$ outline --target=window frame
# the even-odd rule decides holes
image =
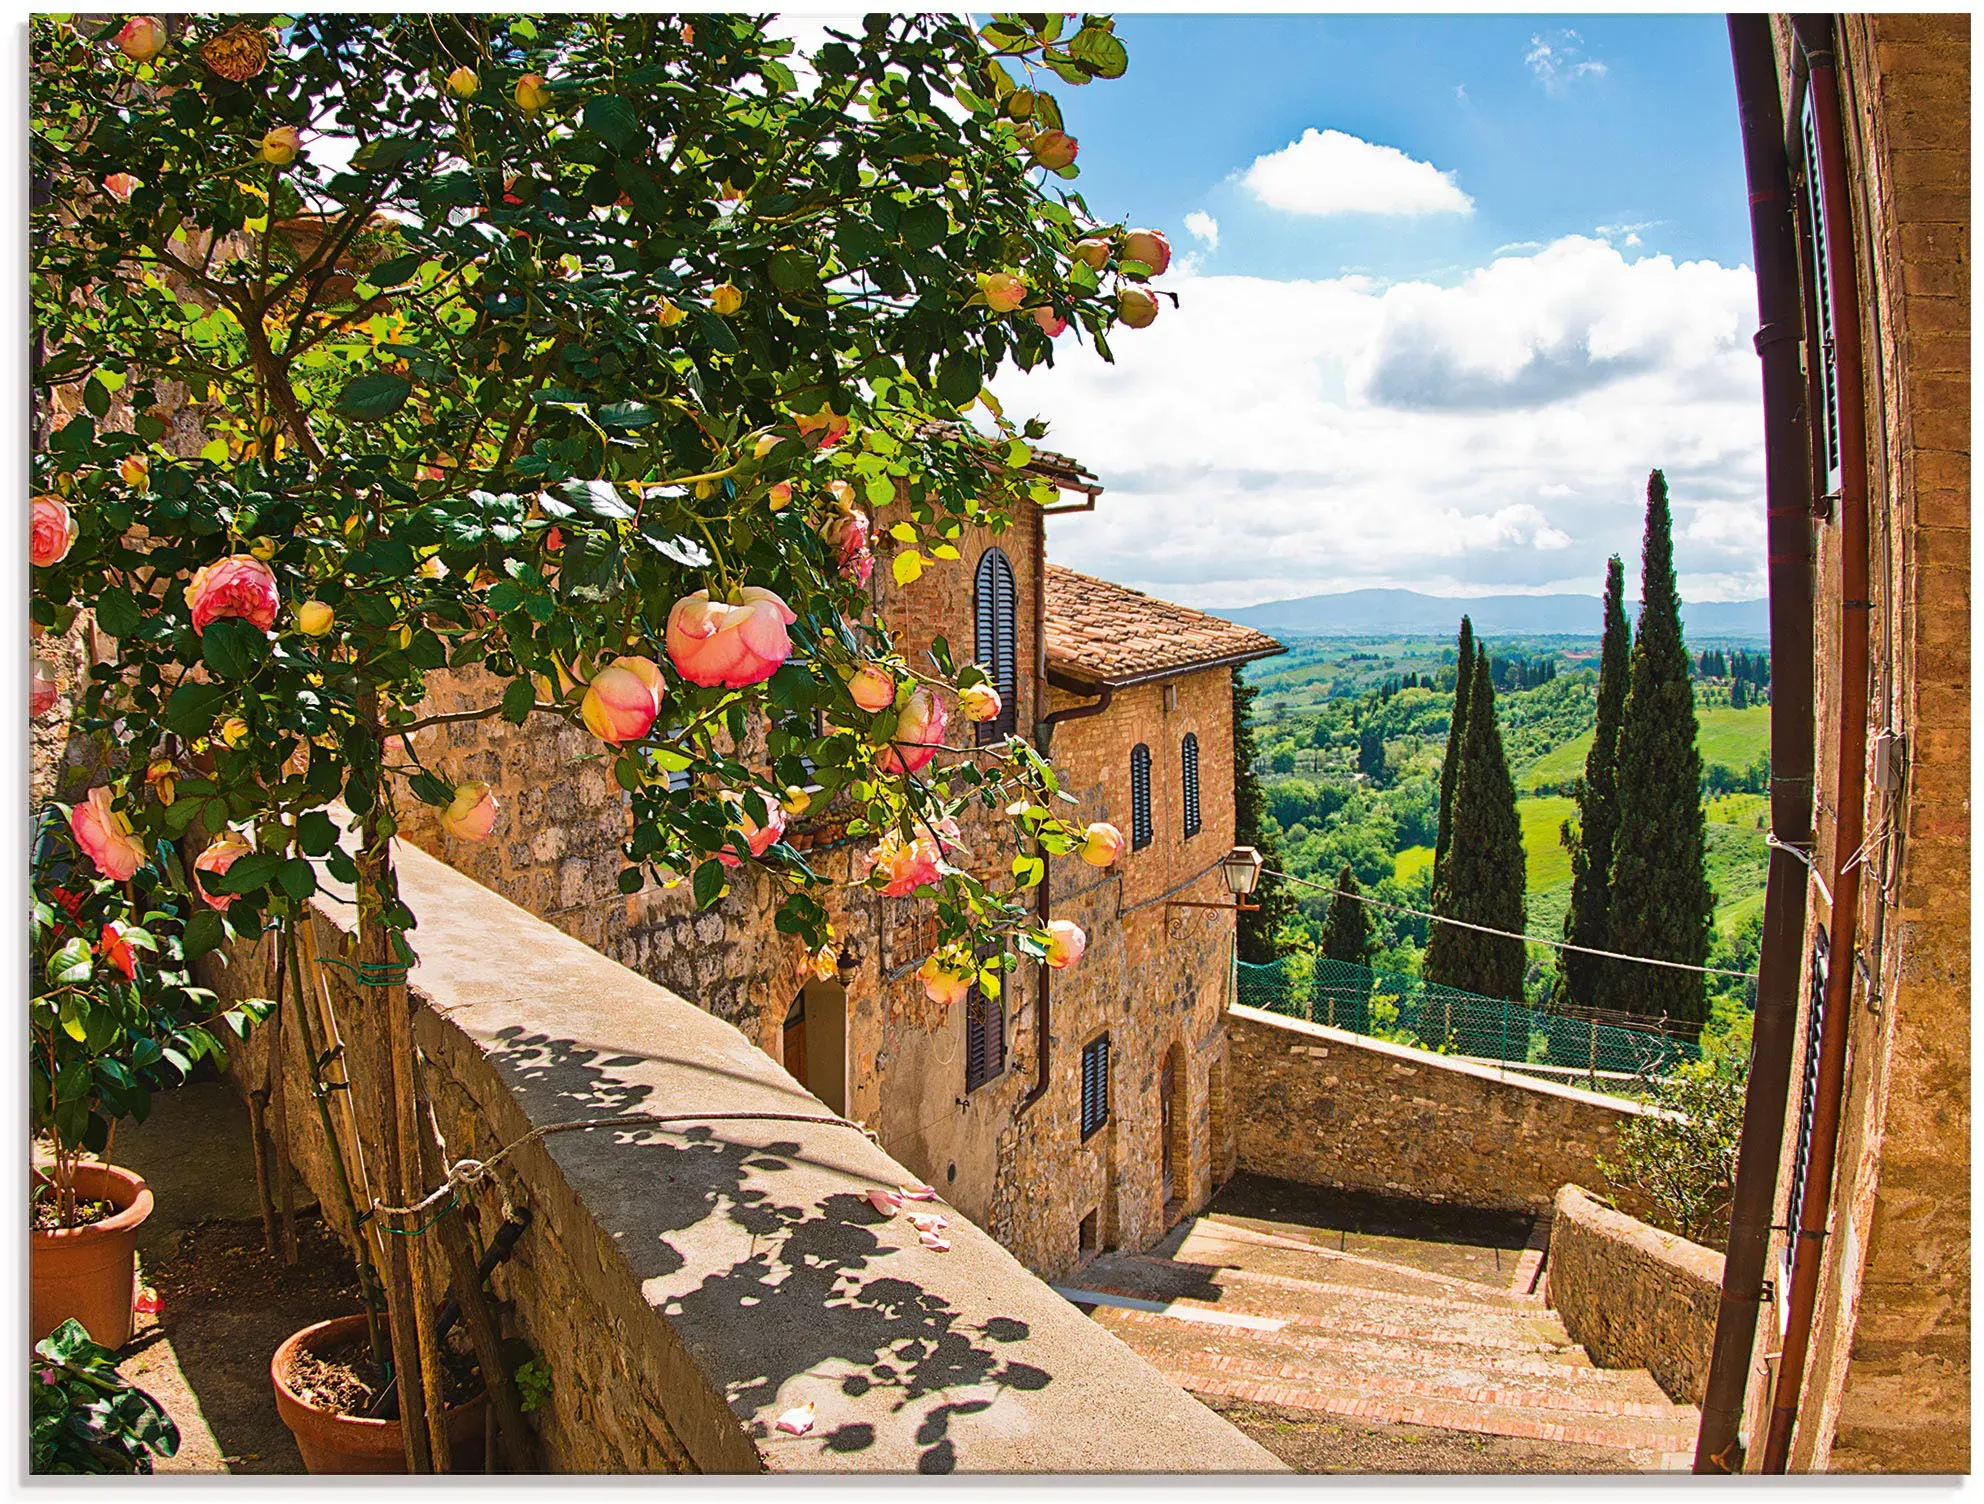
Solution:
[[[965,1091],[967,1096],[1003,1078],[1009,1069],[1004,1000],[986,995],[975,978],[964,1000],[964,1041]],[[988,1052],[983,1040],[996,1039],[997,1061],[995,1068],[985,1069],[983,1058]],[[981,964],[997,952],[994,948],[988,948],[978,953]],[[974,1031],[976,1027],[979,1043],[974,1049]]]
[[[1106,1031],[1082,1046],[1079,1069],[1080,1100],[1079,1121],[1081,1141],[1086,1142],[1111,1122],[1110,1097],[1111,1037]],[[1094,1101],[1090,1090],[1094,1087]]]
[[[1186,732],[1181,741],[1181,772],[1183,815],[1183,837],[1188,840],[1200,834],[1203,829],[1199,745],[1195,732]]]
[[[1139,741],[1131,750],[1130,762],[1131,850],[1136,851],[1146,849],[1154,843],[1154,819],[1152,805],[1152,758],[1148,744]]]
[[[1001,713],[989,721],[978,723],[975,730],[976,745],[985,746],[999,741],[1018,730],[1019,640],[1017,581],[1009,556],[998,545],[991,545],[980,556],[973,578],[974,660],[987,671],[1001,698]],[[1000,644],[1002,631],[1009,648],[1002,663]]]

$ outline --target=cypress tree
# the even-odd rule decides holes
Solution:
[[[1257,754],[1250,708],[1259,690],[1232,675],[1232,724],[1236,845],[1252,845],[1262,856],[1266,867],[1279,871],[1286,869],[1268,824],[1265,797],[1252,766]],[[1292,915],[1296,906],[1283,881],[1263,874],[1252,897],[1258,909],[1237,914],[1237,948],[1240,959],[1257,965],[1277,959],[1276,936],[1284,921]]]
[[[1490,667],[1486,652],[1477,652],[1456,791],[1450,847],[1434,884],[1432,906],[1437,914],[1518,934],[1524,932],[1526,868],[1514,788],[1496,718]],[[1524,941],[1433,923],[1422,971],[1429,981],[1488,996],[1522,1001],[1526,961]]]
[[[1618,823],[1618,742],[1630,674],[1631,634],[1623,606],[1623,564],[1617,555],[1609,559],[1603,609],[1603,631],[1594,739],[1578,789],[1579,829],[1572,846],[1572,893],[1562,932],[1567,943],[1598,949],[1610,949],[1608,921],[1612,856]],[[1568,951],[1562,955],[1554,1001],[1561,1011],[1568,1003],[1588,1007],[1597,1003],[1599,958]]]
[[[1655,469],[1648,480],[1640,604],[1617,765],[1630,773],[1620,779],[1609,915],[1611,950],[1697,965],[1706,961],[1713,915],[1713,895],[1705,872],[1705,828],[1699,797],[1701,762],[1696,740],[1697,724],[1672,556],[1671,519],[1664,475]],[[1702,974],[1614,961],[1601,969],[1601,997],[1605,1007],[1646,1018],[1664,1017],[1696,1034],[1708,1011]]]
[[[1441,865],[1450,845],[1455,790],[1468,715],[1468,703],[1474,677],[1475,658],[1474,637],[1470,617],[1463,615],[1459,628],[1458,659],[1454,703],[1450,718],[1449,734],[1442,766],[1433,877],[1436,884]]]
[[[1361,891],[1350,866],[1347,862],[1340,870],[1328,915],[1324,941],[1324,953],[1329,959],[1369,967],[1369,922],[1365,904],[1356,900]]]

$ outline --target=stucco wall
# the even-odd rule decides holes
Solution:
[[[1227,1017],[1240,1168],[1306,1184],[1539,1214],[1550,1209],[1560,1186],[1595,1179],[1599,1156],[1616,1156],[1618,1128],[1643,1109],[1636,1103],[1518,1076],[1421,1050],[1243,1007],[1233,1007]]]
[[[1601,1367],[1646,1369],[1676,1403],[1699,1405],[1703,1399],[1714,1334],[1724,1262],[1722,1255],[1597,1203],[1578,1185],[1564,1185],[1556,1196],[1548,1248],[1546,1284],[1549,1304],[1557,1310],[1570,1334]]]

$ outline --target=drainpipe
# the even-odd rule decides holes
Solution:
[[[1856,263],[1830,16],[1800,16],[1792,22],[1808,62],[1827,237],[1828,280],[1832,289],[1840,441],[1840,671],[1829,953],[1817,1077],[1809,1107],[1811,1136],[1802,1204],[1794,1209],[1794,1245],[1785,1334],[1761,1470],[1768,1473],[1785,1472],[1803,1387],[1833,1188],[1855,965],[1864,816],[1870,601],[1867,521],[1865,412]]]
[[[1791,206],[1791,178],[1779,103],[1775,53],[1768,16],[1747,14],[1728,16],[1748,184],[1760,323],[1755,342],[1761,361],[1765,424],[1767,539],[1772,672],[1771,723],[1771,829],[1782,844],[1770,852],[1752,1043],[1720,1301],[1693,1468],[1696,1473],[1740,1472],[1739,1434],[1768,1257],[1768,1240],[1794,1052],[1809,874],[1792,849],[1810,847],[1814,766],[1811,466],[1804,425],[1806,387],[1798,352],[1807,324],[1800,310],[1800,252]]]

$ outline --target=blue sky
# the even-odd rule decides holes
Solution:
[[[1038,413],[1110,489],[1095,514],[1057,521],[1049,545],[1061,561],[1202,607],[1378,585],[1449,594],[1598,590],[1607,553],[1635,559],[1646,470],[1664,466],[1673,489],[1683,590],[1699,600],[1761,594],[1761,437],[1745,193],[1724,22],[1720,16],[1119,16],[1116,25],[1132,59],[1127,77],[1074,89],[1047,79],[1081,148],[1079,188],[1099,217],[1166,228],[1177,256],[1162,284],[1181,296],[1148,331],[1121,331],[1113,368],[1064,337],[1055,371],[1000,378],[1009,409]]]

